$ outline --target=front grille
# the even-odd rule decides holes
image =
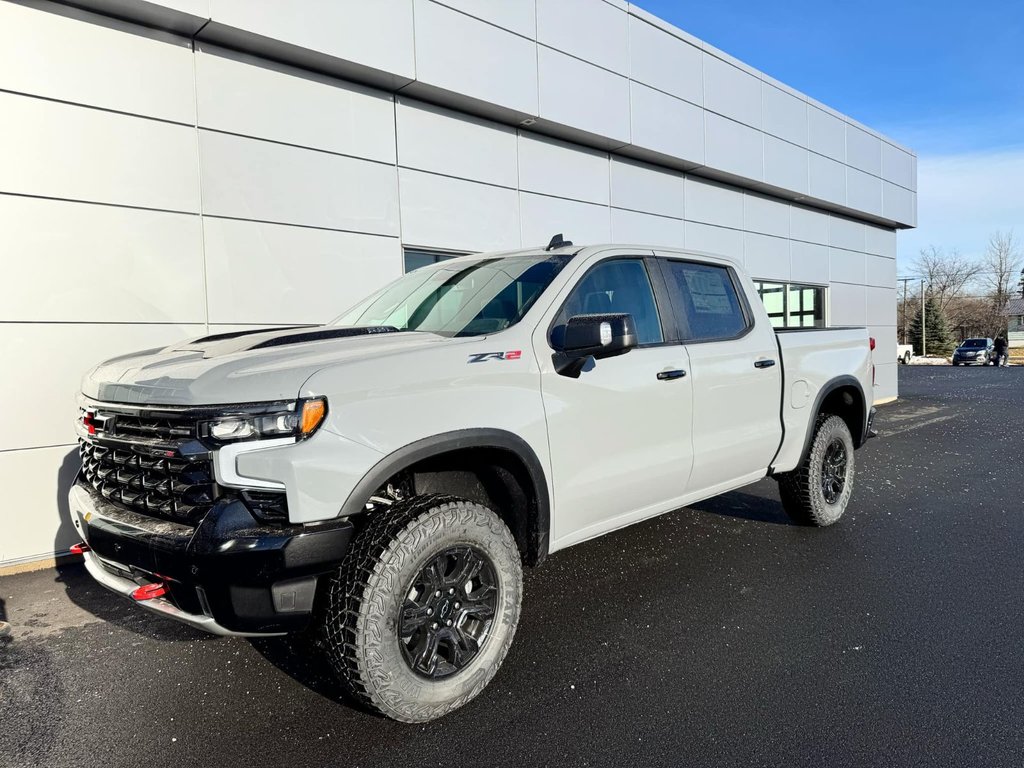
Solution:
[[[210,509],[217,495],[217,489],[209,460],[184,458],[177,451],[165,450],[176,455],[160,456],[145,452],[143,447],[129,444],[107,445],[83,439],[79,443],[84,480],[107,500],[135,511],[175,521],[196,524]]]
[[[80,448],[83,481],[110,502],[129,510],[194,526],[209,511],[218,495],[209,451],[199,440],[199,428],[203,414],[193,410],[155,407],[148,409],[102,404],[89,404],[82,408],[83,419],[80,423]]]

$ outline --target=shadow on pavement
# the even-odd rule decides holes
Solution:
[[[691,505],[690,509],[722,516],[781,525],[795,525],[785,512],[780,501],[776,498],[771,498],[740,491],[734,491],[729,493]]]

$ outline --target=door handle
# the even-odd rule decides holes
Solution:
[[[754,367],[759,369],[768,368],[774,366],[777,362],[773,359],[762,359],[754,361]]]
[[[672,370],[666,370],[657,373],[657,379],[663,381],[679,379],[686,376],[686,371],[682,369],[674,369]]]

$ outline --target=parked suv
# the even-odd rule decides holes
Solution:
[[[873,367],[865,328],[775,330],[742,266],[723,257],[662,248],[611,245],[578,247],[557,238],[546,248],[462,257],[408,273],[327,325],[221,333],[108,360],[83,377],[79,429],[83,466],[69,499],[87,569],[102,585],[160,614],[222,636],[313,632],[346,691],[371,709],[401,721],[431,721],[470,701],[487,685],[509,650],[520,615],[523,565],[537,566],[554,551],[770,476],[778,480],[783,506],[797,523],[827,527],[840,519],[853,493],[855,451],[871,433]]]
[[[954,351],[952,361],[953,366],[974,364],[987,365],[994,356],[994,341],[990,338],[971,338],[962,342]]]

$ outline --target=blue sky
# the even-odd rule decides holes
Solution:
[[[917,151],[919,158],[919,228],[899,235],[900,269],[904,272],[920,248],[932,244],[972,254],[982,252],[991,231],[1012,229],[1024,236],[1024,4],[1019,0],[976,0],[970,3],[867,0],[839,3],[799,0],[780,3],[746,0],[695,3],[676,0],[639,0],[637,4],[675,25]]]

